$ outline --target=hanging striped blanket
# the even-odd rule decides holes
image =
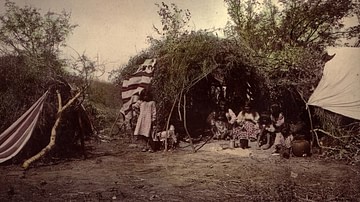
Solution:
[[[139,94],[143,89],[148,87],[150,85],[153,75],[154,66],[156,62],[156,59],[146,59],[144,63],[140,65],[137,71],[128,79],[123,81],[121,92],[122,92],[122,103],[123,103],[122,107],[120,111],[124,116],[128,115],[131,110],[131,107],[133,103],[137,101],[135,96],[133,95]]]
[[[42,110],[43,105],[48,93],[48,90],[44,95],[37,100],[22,116],[0,135],[0,163],[4,162],[10,159],[20,152],[25,145],[29,139],[34,129],[40,114]]]

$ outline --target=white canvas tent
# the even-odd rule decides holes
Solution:
[[[333,58],[325,64],[323,75],[318,85],[308,101],[308,105],[314,105],[339,114],[352,118],[360,120],[360,48],[343,47],[339,48],[328,48],[328,54],[331,55],[335,54],[334,58]]]

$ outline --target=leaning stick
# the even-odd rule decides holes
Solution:
[[[50,141],[49,144],[38,153],[24,162],[22,166],[25,169],[27,169],[30,165],[33,162],[37,160],[43,156],[47,153],[54,147],[56,139],[56,130],[61,120],[62,114],[77,98],[81,95],[82,91],[78,92],[72,99],[70,99],[66,105],[62,106],[62,101],[61,96],[58,90],[55,92],[57,93],[58,103],[58,110],[55,123],[54,124],[51,131]]]
[[[175,105],[177,101],[178,97],[176,97],[174,101],[168,117],[166,124],[166,131],[168,131],[170,123],[170,121]],[[166,137],[165,140],[165,146],[164,151],[167,151],[168,149],[168,142]],[[166,132],[166,136],[168,137],[168,132]]]
[[[189,141],[191,145],[192,149],[194,153],[196,152],[192,139],[192,138],[187,128],[186,119],[186,94],[183,95],[184,103],[184,109],[183,113],[184,113],[183,117],[184,117],[183,121],[185,130],[187,135],[189,139]]]
[[[113,130],[121,114],[121,111],[118,112],[120,113],[118,113],[116,118],[111,127],[109,134],[109,136],[113,136],[112,133]]]
[[[196,152],[199,150],[213,138],[215,134],[214,133],[212,130],[212,135],[203,143],[198,147],[195,149],[195,153]]]

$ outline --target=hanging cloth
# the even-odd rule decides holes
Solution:
[[[0,135],[0,163],[8,160],[18,154],[28,141],[31,136],[43,107],[44,102],[46,99],[48,92],[48,90],[17,120],[7,129]]]
[[[138,67],[137,71],[133,74],[127,79],[123,81],[121,92],[122,98],[122,107],[120,111],[119,115],[122,114],[127,122],[129,123],[131,119],[133,119],[134,114],[129,112],[133,111],[132,110],[132,105],[137,102],[138,99],[141,91],[149,87],[154,74],[154,70],[156,62],[156,61],[155,57],[154,59],[146,59],[143,64]]]
[[[308,105],[314,105],[345,116],[360,120],[360,48],[350,47],[344,47],[340,48],[329,48],[328,51],[329,55],[336,54],[334,58],[327,62],[324,68],[323,75],[317,87],[311,96],[308,101]]]

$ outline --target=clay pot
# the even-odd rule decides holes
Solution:
[[[295,140],[291,142],[292,153],[295,154],[293,155],[298,157],[309,156],[310,154],[310,145],[309,141],[305,140]]]
[[[243,149],[249,148],[248,147],[249,140],[247,139],[240,139],[240,147]]]

